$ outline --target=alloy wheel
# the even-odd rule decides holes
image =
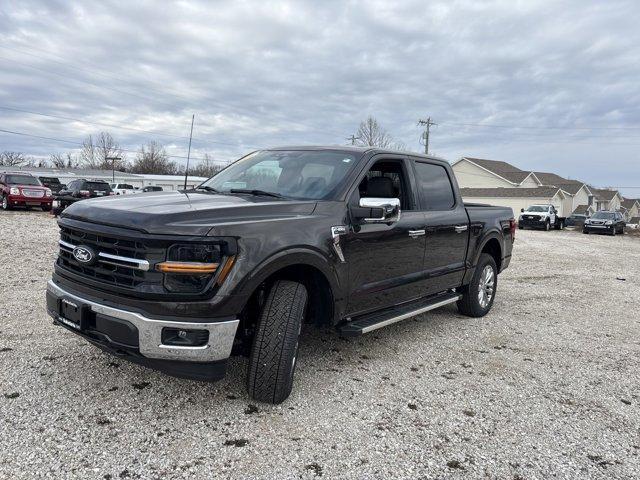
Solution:
[[[478,293],[478,301],[480,305],[483,309],[488,307],[492,299],[494,294],[495,284],[495,273],[493,269],[490,265],[486,265],[483,270],[480,276],[479,282]]]

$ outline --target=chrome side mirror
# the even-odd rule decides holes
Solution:
[[[355,216],[363,221],[363,223],[394,223],[399,221],[401,212],[400,207],[400,200],[397,198],[387,198],[365,197],[360,199],[359,208]]]

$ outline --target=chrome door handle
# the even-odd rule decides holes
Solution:
[[[422,236],[426,234],[426,231],[423,229],[419,230],[409,230],[409,236],[413,238],[415,238],[419,236]]]
[[[457,233],[461,233],[467,230],[468,228],[468,226],[466,225],[462,225],[460,226],[455,226],[454,228]]]

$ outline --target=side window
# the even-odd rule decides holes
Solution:
[[[422,200],[423,206],[423,210],[437,211],[442,210],[450,210],[455,204],[455,197],[453,191],[452,185],[446,170],[443,166],[429,163],[419,162],[415,162],[416,174],[416,181]]]
[[[353,204],[358,204],[360,198],[368,197],[381,198],[399,198],[402,211],[415,210],[415,206],[409,185],[409,180],[406,175],[406,171],[402,160],[388,159],[390,160],[380,160],[373,164],[359,184],[350,201]]]

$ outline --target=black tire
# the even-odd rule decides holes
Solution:
[[[47,212],[49,212],[50,211],[52,207],[48,205],[45,205],[41,206],[42,211]]]
[[[518,229],[523,230],[524,230],[524,226],[520,225],[518,225]]]
[[[612,228],[611,235],[612,236],[616,236],[617,234],[617,229],[614,225],[614,228]]]
[[[8,199],[7,199],[6,195],[3,195],[2,198],[2,203],[1,205],[3,210],[7,211],[12,209],[12,207],[9,203]]]
[[[547,219],[545,223],[544,229],[546,230],[544,231],[549,231],[550,229],[550,221]]]
[[[497,267],[494,259],[490,254],[482,253],[480,257],[473,276],[469,285],[465,286],[461,291],[462,297],[457,303],[457,307],[460,313],[467,316],[474,317],[481,317],[485,315],[490,311],[494,301],[497,289],[498,282]],[[486,267],[490,267],[493,271],[493,292],[486,306],[482,306],[479,299],[479,293],[481,278]]]
[[[274,283],[270,290],[259,317],[251,351],[247,381],[247,389],[251,398],[263,402],[277,404],[285,400],[291,393],[298,349],[298,341],[305,313],[307,298],[307,291],[301,283],[285,280],[279,280]]]
[[[559,220],[555,222],[554,228],[557,230],[563,230],[564,228],[564,222],[563,220]]]
[[[583,234],[589,234],[589,231],[584,229],[583,230]]]

